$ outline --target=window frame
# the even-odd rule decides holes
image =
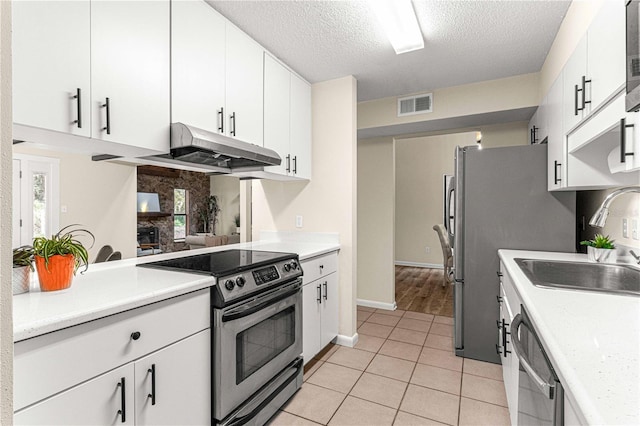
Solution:
[[[189,231],[189,190],[182,188],[173,188],[173,212],[172,216],[173,222],[173,242],[184,242]],[[176,202],[175,204],[176,191],[184,191],[185,194],[184,213],[176,213]],[[184,215],[185,221],[185,236],[181,238],[176,238],[176,226],[175,221],[176,217],[183,217]]]

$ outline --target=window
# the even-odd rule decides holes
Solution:
[[[186,238],[189,223],[188,218],[188,191],[184,189],[174,189],[174,237],[174,241],[182,241]]]
[[[14,154],[13,159],[13,231],[12,246],[16,247],[31,243],[34,237],[43,236],[49,236],[58,231],[59,221],[59,159],[19,154]]]

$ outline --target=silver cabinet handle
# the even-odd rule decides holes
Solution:
[[[321,284],[318,284],[317,287],[317,302],[321,304],[322,302],[322,295]]]
[[[324,288],[324,299],[327,300],[328,294],[328,284],[326,280],[323,284]]]
[[[519,328],[523,323],[521,314],[517,314],[512,322],[511,329],[512,345],[516,355],[519,359],[520,364],[542,392],[549,399],[553,399],[555,392],[555,384],[550,384],[541,378],[531,365],[526,353],[519,339]]]
[[[106,98],[105,99],[105,103],[101,105],[102,107],[106,109],[106,126],[101,129],[106,132],[107,135],[111,134],[110,117],[110,98],[108,97]]]
[[[626,123],[626,119],[623,117],[620,121],[620,162],[625,164],[626,160],[626,156],[633,156],[635,153],[626,153],[626,129],[635,127],[633,124],[627,125]]]

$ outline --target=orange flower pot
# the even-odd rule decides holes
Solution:
[[[41,291],[55,291],[70,288],[74,274],[75,259],[73,255],[69,254],[67,255],[55,255],[50,257],[47,265],[45,265],[45,259],[40,256],[35,256],[35,264],[37,272]]]

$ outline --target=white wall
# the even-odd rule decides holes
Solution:
[[[240,183],[239,178],[230,176],[211,176],[211,195],[217,195],[221,211],[218,217],[219,222],[216,226],[216,233],[222,235],[229,235],[236,232],[235,216],[240,213]]]
[[[14,145],[14,152],[18,153],[56,158],[60,160],[60,206],[66,206],[67,213],[60,212],[60,228],[72,224],[79,224],[93,233],[96,239],[94,246],[89,251],[89,260],[93,260],[102,245],[111,245],[114,250],[121,252],[123,258],[136,257],[137,225],[136,204],[137,182],[136,167],[106,162],[93,162],[89,156],[45,150],[30,147],[25,144]]]
[[[11,225],[12,187],[12,164],[11,160],[12,148],[12,117],[11,42],[11,2],[0,1],[0,236],[0,297],[0,424],[5,425],[12,424],[13,412],[13,333],[12,310],[12,289],[11,280],[12,260],[11,239],[12,229]]]
[[[340,319],[339,334],[350,337],[356,333],[355,304],[357,275],[356,182],[356,80],[351,76],[312,85],[312,180],[307,182],[252,181],[253,238],[258,239],[260,231],[339,232],[341,248],[339,255]],[[303,215],[303,228],[295,228],[295,215]]]

